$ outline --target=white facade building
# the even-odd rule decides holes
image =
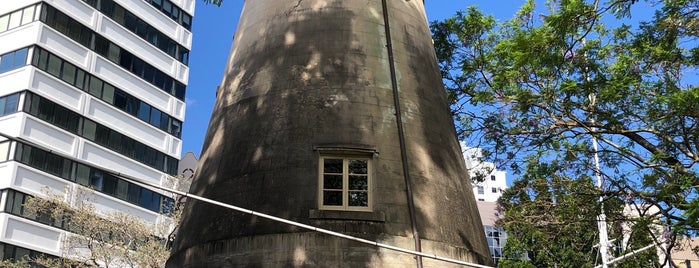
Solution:
[[[474,195],[478,201],[492,202],[496,202],[506,187],[506,172],[502,170],[497,170],[495,164],[491,162],[485,162],[481,161],[482,155],[481,149],[477,148],[465,147],[462,143],[462,150],[466,165],[469,171],[469,174],[472,179],[477,178],[479,181],[472,184]]]
[[[462,143],[462,152],[471,178],[474,195],[477,201],[477,206],[485,232],[491,256],[496,264],[503,255],[503,249],[507,239],[507,235],[502,227],[495,226],[497,221],[502,216],[498,210],[497,200],[506,188],[506,172],[502,170],[497,170],[494,163],[482,161],[482,149],[467,147]]]
[[[66,201],[75,203],[80,189],[91,188],[96,210],[101,213],[117,210],[127,212],[153,223],[168,221],[167,210],[173,200],[165,193],[137,185],[121,178],[121,174],[150,183],[165,184],[168,175],[177,175],[182,142],[180,135],[185,113],[184,95],[188,77],[187,63],[192,41],[191,22],[196,0],[5,0],[0,7],[0,258],[6,259],[39,252],[62,257],[61,239],[67,235],[62,222],[42,220],[27,214],[22,205],[28,196],[45,196],[48,191],[64,196]]]

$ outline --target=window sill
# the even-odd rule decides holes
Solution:
[[[366,212],[364,211],[352,211],[330,210],[311,209],[309,212],[309,218],[316,220],[357,220],[364,221],[385,222],[385,213],[381,211]]]

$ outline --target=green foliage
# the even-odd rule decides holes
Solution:
[[[586,267],[598,262],[592,246],[597,243],[595,218],[603,206],[608,217],[611,237],[631,237],[618,254],[652,243],[669,242],[668,251],[677,236],[695,236],[699,227],[699,175],[699,86],[699,41],[699,1],[680,0],[650,1],[625,0],[606,2],[578,0],[548,0],[543,8],[533,1],[527,1],[510,20],[498,23],[493,17],[483,14],[475,7],[470,7],[451,18],[430,24],[442,73],[460,135],[471,146],[485,149],[484,157],[510,169],[516,177],[513,187],[506,192],[501,201],[505,216],[502,223],[509,235],[506,252],[508,258],[500,264],[507,267],[525,267],[531,264],[538,267]],[[592,142],[593,137],[599,142],[600,176],[606,181],[602,189],[593,188],[596,172]],[[657,208],[658,212],[632,218],[622,209],[634,206],[640,208]],[[655,8],[653,15],[636,17],[638,9]],[[649,260],[649,255],[628,260],[629,264],[648,265],[633,260]],[[670,233],[662,236],[662,226],[667,226]]]

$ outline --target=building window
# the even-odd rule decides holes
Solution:
[[[181,122],[156,108],[140,100],[120,89],[88,73],[83,70],[40,47],[34,47],[34,52],[32,60],[32,64],[36,67],[64,81],[77,88],[86,92],[139,119],[176,137],[180,138],[181,134],[180,128]]]
[[[486,201],[484,199],[480,198],[479,197],[478,201]]]
[[[491,175],[490,177],[491,181],[496,181],[496,176],[495,175]]]
[[[32,22],[36,19],[35,16],[35,11],[38,10],[37,5],[31,5],[31,6],[0,16],[0,33]]]
[[[492,193],[497,193],[497,188],[496,187],[492,187],[492,189],[491,187]]]
[[[171,198],[119,178],[105,171],[76,162],[58,155],[32,146],[27,144],[17,143],[17,147],[14,160],[16,161],[76,183],[94,190],[137,205],[155,212],[166,214],[173,213],[172,205],[175,201]],[[0,143],[0,154],[2,150],[4,143]]]
[[[322,156],[320,159],[320,193],[321,209],[340,210],[355,210],[366,211],[370,210],[370,204],[371,162],[370,158],[348,157]]]
[[[477,193],[481,195],[485,194],[484,193],[484,187],[482,186],[477,186]]]
[[[8,95],[6,96],[0,97],[0,116],[2,116],[13,113],[18,111],[19,97],[19,93],[15,93],[15,94]]]
[[[17,69],[27,64],[26,63],[28,48],[23,48],[18,50],[7,53],[0,56],[0,73],[2,73]]]
[[[49,5],[43,5],[41,18],[43,23],[56,30],[100,55],[146,81],[180,100],[184,100],[185,92],[185,85],[120,47],[106,38],[98,34],[82,24]],[[165,83],[163,84],[156,83],[157,77],[164,79]],[[177,49],[174,46],[170,54],[176,53]]]

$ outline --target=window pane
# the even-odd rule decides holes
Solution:
[[[324,173],[342,173],[342,166],[343,160],[341,159],[324,159]]]
[[[102,192],[113,196],[116,194],[117,180],[118,179],[110,175],[105,175],[103,179],[103,183]]]
[[[15,52],[14,59],[12,66],[13,69],[21,67],[25,65],[26,64],[26,60],[28,49],[29,48],[24,48]]]
[[[114,44],[112,42],[109,46],[108,53],[108,59],[113,62],[118,62],[120,55],[121,49]]]
[[[21,15],[22,11],[20,10],[17,11],[10,14],[9,26],[8,29],[11,29],[16,27],[20,25],[21,21]]]
[[[9,155],[9,148],[10,142],[2,142],[4,143],[0,143],[0,162],[5,161],[8,159]]]
[[[94,96],[100,98],[101,98],[102,94],[102,90],[103,82],[99,79],[95,78],[97,77],[92,76],[89,83],[89,93]]]
[[[104,84],[102,98],[105,102],[112,104],[114,99],[115,89],[114,87],[109,84],[105,83]]]
[[[90,178],[90,169],[89,167],[82,164],[76,164],[77,169],[76,174],[76,182],[81,185],[85,186],[89,186]]]
[[[15,94],[5,97],[4,105],[4,109],[0,109],[0,114],[7,114],[12,113],[18,110],[19,94]]]
[[[154,109],[151,109],[150,121],[149,122],[150,124],[156,127],[160,127],[161,123],[160,121],[161,119],[161,113],[159,110],[152,108]]]
[[[34,12],[35,6],[31,6],[26,8],[23,10],[23,15],[21,24],[23,25],[28,23],[32,21],[33,19]]]
[[[76,80],[74,86],[82,90],[84,87],[86,76],[85,72],[83,70],[79,69],[77,69],[76,74]]]
[[[349,178],[349,190],[368,190],[367,176],[350,175]]]
[[[128,192],[128,182],[125,181],[118,178],[116,188],[116,192],[115,196],[123,200],[127,200]]]
[[[344,188],[342,186],[343,182],[342,175],[324,175],[324,182],[323,189],[340,189]]]
[[[61,78],[64,81],[72,85],[76,84],[75,83],[76,68],[73,64],[65,63],[63,67],[63,72]]]
[[[9,17],[7,14],[6,16],[4,16],[0,17],[0,32],[2,32],[8,29]]]
[[[6,72],[12,69],[14,54],[15,53],[6,53],[8,54],[0,55],[0,73]]]
[[[368,196],[367,192],[349,192],[349,206],[356,206],[367,207],[368,205]]]
[[[351,174],[367,174],[367,160],[349,160],[349,166],[348,166],[350,175]]]
[[[96,137],[96,123],[90,120],[85,119],[84,121],[83,119],[83,129],[82,136],[87,139],[90,140],[94,141]]]
[[[60,72],[62,60],[50,53],[49,58],[47,72],[57,77],[60,77]]]
[[[150,118],[150,106],[144,102],[140,102],[138,112],[138,118],[146,122],[149,122]]]
[[[104,176],[102,172],[97,170],[92,170],[90,178],[90,186],[94,189],[98,191],[102,191],[103,187],[103,176]]]
[[[340,191],[323,191],[323,205],[330,206],[341,206],[342,204],[342,192]]]

